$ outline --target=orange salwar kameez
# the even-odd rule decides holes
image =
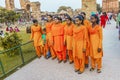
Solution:
[[[85,64],[84,66],[85,60],[85,53],[83,53],[83,50],[86,49],[86,27],[82,25],[78,27],[76,25],[73,29],[73,52],[74,62],[75,70],[80,70],[78,71],[83,72],[84,70]]]
[[[69,25],[66,24],[64,30],[65,34],[63,35],[65,36],[64,40],[65,38],[64,43],[66,44],[67,48],[67,50],[69,58],[69,62],[73,62],[73,49],[72,51],[73,47],[72,45],[73,39],[73,32],[74,24],[72,23]]]
[[[102,58],[103,54],[102,43],[103,36],[102,35],[102,27],[98,25],[96,25],[93,29],[91,25],[91,27],[89,27],[90,41],[90,51],[91,63],[91,67],[94,68],[96,67],[97,64],[97,68],[100,69],[101,69],[102,65]],[[98,52],[98,48],[102,49],[101,52]]]
[[[55,23],[52,27],[52,31],[53,41],[54,49],[57,55],[57,58],[60,60],[66,60],[66,56],[64,44],[64,26],[60,23],[56,24]]]
[[[86,44],[86,48],[85,59],[85,63],[86,67],[88,67],[89,61],[90,48],[89,35],[88,31],[88,27],[90,27],[90,23],[91,25],[90,20],[89,22],[86,18],[84,21],[84,26],[86,27],[87,33]]]
[[[34,46],[36,51],[37,56],[40,57],[41,55],[41,46],[40,48],[41,44],[41,40],[42,36],[41,38],[42,32],[42,30],[41,26],[37,25],[39,26],[33,26],[35,25],[31,26],[31,40],[32,38],[34,42]]]
[[[51,22],[47,22],[46,25],[46,41],[47,47],[47,51],[50,50],[53,60],[56,56],[52,43],[52,39],[53,41],[52,36],[51,30],[54,23],[53,21]]]

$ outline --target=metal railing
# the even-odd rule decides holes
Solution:
[[[14,47],[4,51],[0,51],[0,78],[3,77],[9,73],[13,71],[21,66],[22,66],[34,59],[36,57],[35,50],[33,46],[33,41],[30,41],[25,43]],[[11,52],[12,50],[16,50],[17,48],[17,52],[20,54],[13,54],[15,55],[10,57],[6,55],[8,53],[6,52]]]

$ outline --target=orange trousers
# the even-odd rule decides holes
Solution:
[[[60,60],[66,60],[66,53],[65,55],[64,51],[59,52],[57,51],[56,50],[57,58]]]
[[[96,58],[98,59],[91,58],[91,67],[94,68],[95,68],[97,64],[97,69],[101,69],[102,65],[102,58]]]
[[[41,47],[41,51],[42,49],[41,53],[42,52],[44,57],[46,57],[47,49],[46,50],[46,45],[45,45]]]
[[[56,54],[54,49],[51,45],[48,50],[50,50],[52,58],[55,58],[56,56]]]
[[[39,46],[35,46],[36,53],[39,58],[41,55],[41,47]]]
[[[74,64],[75,70],[80,70],[78,71],[83,72],[85,68],[85,64],[84,66],[85,61],[85,57],[81,59],[80,59],[77,57],[75,57],[74,60]]]
[[[52,45],[50,45],[50,42],[47,42],[46,47],[47,51],[46,49],[46,53],[48,51],[50,51],[52,58],[55,58],[56,57],[56,53]]]
[[[89,56],[85,56],[85,64],[89,64]]]
[[[89,64],[89,59],[90,49],[88,43],[87,44],[85,56],[85,64]]]
[[[56,50],[57,58],[60,60],[66,60],[66,52],[64,51],[59,51],[61,52],[57,51]]]
[[[73,54],[72,50],[68,50],[69,62],[72,62],[73,60]]]

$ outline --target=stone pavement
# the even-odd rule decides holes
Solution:
[[[72,63],[71,66],[68,62],[64,64],[65,63],[62,63],[58,64],[57,60],[53,60],[49,59],[47,60],[42,57],[41,59],[36,59],[16,72],[11,75],[4,80],[120,80],[120,41],[118,39],[118,31],[115,27],[115,23],[113,20],[111,25],[107,25],[105,29],[103,30],[104,36],[103,44],[104,48],[104,52],[103,63],[102,73],[98,74],[96,71],[96,69],[94,72],[90,72],[87,68],[83,74],[78,74],[74,72],[74,68]]]

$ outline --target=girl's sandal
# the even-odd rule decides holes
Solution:
[[[90,71],[94,71],[94,68],[90,68]]]
[[[84,72],[79,71],[78,74],[82,74]]]
[[[79,70],[80,69],[75,69],[75,72],[78,72]]]
[[[97,73],[101,73],[101,69],[97,69]]]

